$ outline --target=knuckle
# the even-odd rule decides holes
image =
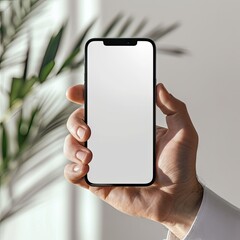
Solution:
[[[180,102],[181,106],[184,111],[187,111],[187,107],[185,103],[181,101]]]
[[[81,107],[80,108],[76,110],[78,114],[78,117],[82,119],[84,118],[84,109],[85,108]]]
[[[71,134],[69,134],[65,137],[64,144],[64,145],[68,147],[70,145],[72,137]]]
[[[69,170],[70,164],[67,164],[64,169],[64,174],[65,180],[66,178],[69,182],[70,181]]]
[[[92,151],[88,149],[89,154],[88,152],[88,154],[90,159],[92,159],[93,155]]]
[[[70,116],[67,121],[66,126],[69,131],[73,136],[77,136],[77,132],[80,126],[82,126],[85,132],[86,136],[86,138],[89,138],[91,134],[91,130],[87,124],[85,122],[82,117],[83,117],[82,114],[83,110],[82,108],[74,111]]]
[[[64,140],[64,144],[63,149],[64,155],[66,153],[66,149],[69,136],[70,135],[67,135]]]
[[[71,134],[68,134],[65,138],[64,143],[65,141],[65,144],[70,141],[71,137]]]
[[[66,126],[67,124],[67,128],[70,132],[74,133],[73,132],[77,130],[79,124],[79,120],[76,116],[75,112],[71,114],[67,121]]]
[[[67,164],[64,169],[64,176],[67,181],[74,184],[78,182],[79,181],[79,177],[71,173],[71,170],[70,170],[72,166],[71,164]]]
[[[72,115],[75,119],[79,121],[83,120],[83,108],[81,107],[77,109],[72,113]]]
[[[90,127],[86,124],[85,123],[86,129],[87,138],[89,138],[91,135],[91,131]]]
[[[85,152],[87,152],[87,156],[84,160],[83,162],[84,164],[88,164],[92,159],[92,155],[93,156],[91,151],[88,149],[87,148]]]
[[[69,134],[65,137],[63,151],[65,156],[68,158],[69,158],[69,152],[72,146],[72,136]]]
[[[90,161],[92,160],[93,156],[93,155],[92,151],[88,149],[88,154]]]
[[[71,121],[72,123],[72,116],[70,116],[67,121],[66,126],[69,131],[71,131],[72,126]]]
[[[72,176],[68,178],[70,182],[74,184],[78,183],[79,179],[79,178],[75,176]]]
[[[199,141],[199,136],[196,130],[194,128],[194,137],[193,137],[197,144]]]

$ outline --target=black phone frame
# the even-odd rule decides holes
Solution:
[[[94,41],[100,41],[104,43],[104,45],[109,46],[132,46],[137,45],[138,40],[139,41],[147,41],[151,43],[153,48],[153,172],[152,176],[153,176],[151,181],[147,183],[128,183],[130,184],[125,183],[121,184],[121,183],[114,184],[116,183],[111,184],[107,183],[106,184],[100,183],[93,183],[89,181],[86,173],[85,180],[90,186],[99,187],[110,187],[123,186],[142,187],[146,187],[151,185],[154,183],[156,175],[156,105],[155,107],[156,99],[156,88],[155,90],[156,82],[156,46],[153,40],[148,38],[91,38],[85,43],[84,72],[84,110],[85,122],[88,123],[88,98],[87,93],[88,89],[87,68],[88,55],[87,52],[89,44]],[[87,141],[84,146],[87,147]]]

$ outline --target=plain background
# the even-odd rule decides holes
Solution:
[[[51,13],[47,13],[51,20],[45,18],[46,28],[42,29],[49,33],[49,28],[58,24],[60,19],[70,16],[71,32],[70,42],[83,24],[97,15],[101,17],[103,26],[117,14],[121,12],[127,17],[132,16],[137,23],[146,17],[149,21],[148,28],[161,24],[166,26],[177,21],[181,23],[180,28],[162,39],[159,45],[164,46],[176,46],[188,49],[188,54],[181,58],[157,54],[157,80],[163,82],[172,94],[186,102],[189,111],[200,137],[197,165],[198,174],[201,181],[218,194],[240,208],[239,177],[240,159],[239,155],[240,117],[240,111],[239,107],[240,97],[239,91],[240,85],[240,32],[239,28],[240,16],[240,2],[236,0],[204,0],[200,1],[190,0],[175,1],[171,0],[123,0],[119,1],[109,0],[50,0],[53,5]],[[1,227],[0,239],[28,240],[32,239],[39,240],[45,239],[58,240],[111,240],[134,239],[143,240],[147,239],[156,240],[163,239],[166,235],[166,229],[159,224],[147,220],[126,216],[99,200],[88,192],[72,186],[63,179],[43,193],[45,201],[31,209],[12,218]],[[158,110],[158,123],[164,125],[164,119]],[[54,159],[58,162],[63,159],[62,152]],[[75,82],[79,82],[80,77],[74,74]],[[41,47],[39,35],[36,45]],[[28,181],[35,177],[33,172]]]

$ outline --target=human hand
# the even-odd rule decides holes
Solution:
[[[156,178],[153,184],[147,187],[94,187],[87,184],[84,178],[90,169],[88,165],[92,158],[92,154],[90,150],[83,146],[90,136],[91,131],[84,121],[84,110],[81,108],[72,113],[67,122],[67,126],[70,133],[66,138],[64,146],[64,150],[65,156],[73,163],[66,165],[64,173],[66,179],[70,182],[87,189],[117,209],[127,214],[147,218],[161,223],[179,238],[184,237],[189,229],[196,215],[201,203],[203,190],[197,179],[196,172],[196,157],[198,142],[198,136],[189,116],[185,104],[171,95],[162,84],[156,86],[157,97],[156,104],[166,116],[167,128],[157,126],[156,139]],[[67,98],[71,101],[81,104],[84,104],[84,89],[83,85],[78,85],[71,88],[67,91]]]

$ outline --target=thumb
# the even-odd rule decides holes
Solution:
[[[157,95],[156,101],[157,105],[166,116],[167,114],[167,116],[175,114],[179,112],[186,112],[186,107],[184,103],[174,97],[170,94],[162,83],[160,83],[159,85],[158,83],[156,90],[157,92],[156,97]]]
[[[167,119],[166,117],[168,128],[171,129],[179,130],[180,128],[184,128],[190,130],[194,130],[194,128],[188,113],[185,103],[184,103],[170,94],[162,83],[161,83],[157,85],[156,90],[156,103],[157,105],[164,114],[167,115]]]

